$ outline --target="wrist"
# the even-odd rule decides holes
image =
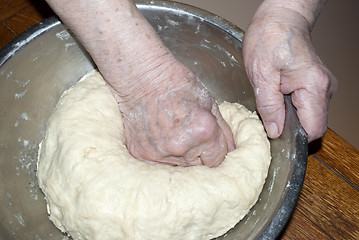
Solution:
[[[254,19],[263,15],[271,15],[279,20],[283,20],[285,21],[292,15],[295,17],[302,18],[306,23],[299,19],[297,22],[302,22],[303,26],[305,24],[309,29],[311,31],[318,16],[326,0],[269,0],[265,0],[258,9],[254,17]]]
[[[125,75],[119,76],[120,81],[114,82],[114,85],[110,84],[113,90],[122,110],[128,110],[140,105],[148,104],[148,99],[155,99],[160,96],[169,94],[187,84],[191,84],[196,77],[194,73],[171,55],[169,54],[156,59],[152,62],[136,65],[131,75]]]

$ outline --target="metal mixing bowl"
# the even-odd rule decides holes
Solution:
[[[45,200],[37,184],[36,168],[38,145],[44,136],[46,123],[59,98],[62,93],[95,67],[90,57],[62,23],[54,18],[50,18],[26,31],[0,51],[0,149],[1,179],[0,198],[0,239],[60,239],[64,237],[48,219]],[[245,105],[251,110],[255,110],[255,102],[252,88],[246,76],[241,55],[243,31],[221,18],[199,9],[179,3],[160,1],[137,1],[138,6],[165,43],[182,62],[195,71],[218,101],[237,101]],[[272,155],[273,159],[269,170],[269,174],[262,193],[257,203],[246,217],[230,231],[218,239],[272,239],[279,235],[290,217],[298,198],[304,179],[307,154],[307,140],[288,97],[286,97],[287,113],[283,135],[279,139],[271,141]]]

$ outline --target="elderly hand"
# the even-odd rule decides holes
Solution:
[[[165,67],[166,71],[159,69],[151,69],[153,75],[158,76],[154,81],[150,81],[152,86],[145,89],[140,89],[132,96],[123,102],[119,97],[120,106],[123,116],[126,135],[127,146],[131,154],[138,159],[146,161],[159,162],[180,166],[205,165],[212,167],[216,167],[221,163],[228,151],[234,150],[234,145],[231,131],[219,112],[218,106],[208,91],[192,72],[175,60],[170,65]]]
[[[48,2],[81,42],[94,60],[118,101],[123,115],[127,145],[130,153],[135,157],[145,161],[166,163],[179,166],[206,165],[210,167],[218,166],[224,159],[227,152],[234,149],[234,143],[231,131],[219,112],[218,107],[207,90],[191,71],[175,59],[131,0],[95,0],[91,1],[83,0],[48,0]]]
[[[302,5],[303,9],[295,6],[299,1],[269,1],[264,2],[257,12],[250,26],[245,35],[243,47],[244,59],[247,73],[254,88],[258,111],[262,118],[266,130],[269,137],[276,138],[282,133],[285,115],[284,94],[291,94],[293,104],[296,108],[299,119],[307,133],[309,142],[319,138],[326,133],[329,101],[337,87],[337,80],[327,68],[316,53],[311,43],[310,32],[315,20],[318,10],[317,1],[312,1],[313,5]],[[289,4],[295,2],[293,6]]]

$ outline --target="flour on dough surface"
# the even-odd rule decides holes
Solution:
[[[228,154],[220,166],[211,169],[206,166],[178,167],[161,164],[152,164],[134,159],[127,151],[122,120],[118,105],[98,71],[94,70],[82,78],[78,83],[63,94],[49,121],[45,137],[40,146],[37,175],[40,187],[46,196],[51,221],[62,231],[68,233],[75,239],[173,239],[210,239],[224,234],[245,216],[257,200],[265,181],[270,163],[270,145],[258,116],[237,103],[221,103],[220,111],[232,130],[237,148]]]

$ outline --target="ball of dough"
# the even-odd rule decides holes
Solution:
[[[265,181],[270,163],[270,145],[258,116],[237,103],[221,103],[220,111],[232,130],[236,145],[236,149],[228,154],[220,166],[211,169],[206,166],[178,167],[161,164],[152,164],[134,159],[128,152],[125,145],[124,128],[118,105],[98,71],[94,70],[82,78],[78,83],[63,94],[49,121],[45,137],[40,145],[37,174],[39,185],[45,195],[51,220],[60,230],[69,234],[75,239],[189,239],[211,239],[224,234],[245,216],[257,200]]]

